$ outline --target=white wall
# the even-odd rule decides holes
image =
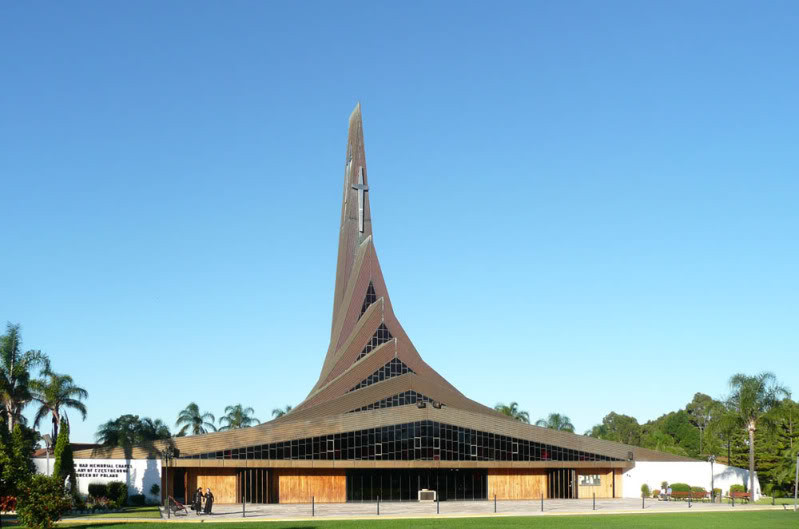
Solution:
[[[150,489],[154,483],[161,486],[161,461],[156,459],[74,459],[76,471],[78,491],[83,494],[88,494],[88,487],[90,483],[108,483],[112,481],[121,481],[127,484],[129,495],[143,494],[152,500],[160,497],[153,497],[150,493]],[[43,474],[47,473],[47,458],[34,458],[37,472]],[[49,473],[53,471],[54,457],[49,458]]]
[[[695,462],[635,462],[635,467],[624,474],[623,481],[623,492],[625,498],[641,498],[641,485],[646,483],[651,490],[660,489],[663,481],[671,483],[685,483],[691,486],[702,487],[711,492],[711,466],[709,462],[697,461]],[[713,483],[715,487],[722,489],[722,494],[727,495],[731,484],[744,484],[748,487],[749,474],[748,470],[715,463],[713,467]],[[755,499],[759,498],[761,493],[759,481],[755,472]]]

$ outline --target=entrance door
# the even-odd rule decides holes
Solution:
[[[177,500],[183,502],[184,504],[187,503],[185,480],[186,478],[186,468],[175,468],[173,476],[174,481],[173,484],[173,497]]]
[[[548,471],[547,479],[548,493],[548,498],[559,499],[577,499],[577,492],[576,469],[553,469]]]

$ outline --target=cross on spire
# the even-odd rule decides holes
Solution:
[[[358,183],[353,185],[352,188],[358,191],[358,212],[359,232],[363,233],[364,229],[364,193],[368,191],[368,186],[364,182],[364,178],[363,167],[360,165],[359,170]]]

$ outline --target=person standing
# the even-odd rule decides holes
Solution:
[[[201,512],[202,508],[202,501],[204,497],[201,486],[200,488],[199,486],[194,495],[194,504],[193,508],[198,516]]]
[[[214,498],[210,488],[207,487],[205,497],[205,506],[204,513],[210,515],[211,513]]]

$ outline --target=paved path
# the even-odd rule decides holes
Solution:
[[[781,506],[773,507],[769,505],[737,505],[733,507],[727,504],[693,503],[689,506],[688,502],[666,502],[648,499],[643,510],[641,500],[631,499],[596,500],[596,511],[591,500],[545,500],[543,513],[540,501],[497,501],[495,514],[493,501],[448,501],[439,503],[440,514],[436,514],[436,502],[380,502],[380,517],[398,518],[445,517],[563,515],[570,514],[664,513],[675,512],[728,512],[777,509],[782,510]],[[245,506],[247,520],[303,520],[312,518],[312,508],[310,504],[249,504]],[[373,519],[378,515],[376,502],[354,503],[316,504],[313,509],[314,518],[341,519]],[[242,504],[215,504],[212,515],[196,515],[193,511],[187,516],[171,517],[175,521],[242,521]],[[166,512],[162,514],[166,521]]]

